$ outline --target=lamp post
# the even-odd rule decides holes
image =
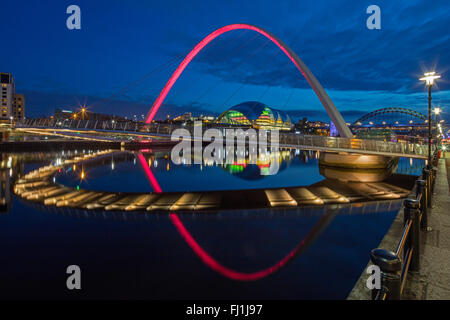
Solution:
[[[428,72],[423,75],[425,76],[421,78],[418,80],[425,81],[426,85],[428,89],[428,166],[431,166],[431,146],[432,134],[431,129],[432,131],[431,124],[431,99],[432,101],[431,93],[431,89],[434,83],[434,80],[440,78],[440,75],[437,75],[435,71],[431,72]]]
[[[433,110],[433,111],[435,115],[435,123],[436,129],[435,127],[436,135],[436,140],[438,143],[439,139],[439,124],[438,117],[441,110],[439,107],[435,107]]]

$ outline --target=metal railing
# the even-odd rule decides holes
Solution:
[[[336,151],[343,151],[366,153],[393,154],[396,156],[420,156],[424,158],[428,155],[428,145],[424,144],[405,142],[390,142],[374,140],[333,137],[310,135],[303,135],[294,133],[280,132],[279,137],[279,146],[306,147],[315,148],[319,150]],[[194,126],[184,126],[179,124],[163,123],[154,123],[146,124],[129,120],[118,120],[114,121],[110,120],[76,120],[68,119],[64,120],[50,119],[27,119],[22,123],[17,123],[17,127],[68,129],[91,130],[121,133],[148,133],[169,136],[174,130],[182,128],[188,130],[194,137]],[[203,130],[213,127],[222,131],[223,136],[226,129],[240,129],[237,127],[218,126],[217,124],[202,124]],[[434,144],[432,152],[436,149]]]
[[[299,135],[292,133],[282,133],[280,136],[280,145],[287,145],[311,147],[319,147],[328,150],[340,150],[344,149],[352,151],[357,150],[370,153],[387,153],[407,156],[408,155],[419,155],[425,157],[428,153],[428,145],[404,142],[389,142],[376,140],[360,139],[322,136]],[[432,150],[434,150],[436,146],[432,145]]]
[[[402,234],[395,251],[378,248],[371,251],[370,258],[372,263],[380,268],[381,276],[381,285],[379,289],[372,289],[372,300],[400,300],[406,283],[407,276],[409,271],[419,271],[420,267],[420,240],[422,231],[429,231],[428,220],[429,209],[431,206],[432,195],[436,174],[435,166],[437,165],[438,156],[435,152],[431,165],[427,165],[423,170],[419,179],[418,179],[412,193],[413,198],[404,199],[403,218],[403,229]]]
[[[16,124],[16,127],[46,128],[63,129],[97,130],[112,131],[137,132],[143,127],[143,123],[131,121],[131,120],[85,120],[77,119],[79,120],[71,119],[62,120],[56,119],[49,119],[46,118],[42,119],[28,119],[24,120],[24,122]]]

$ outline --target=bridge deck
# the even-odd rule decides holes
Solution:
[[[301,135],[288,133],[280,133],[278,146],[285,148],[297,148],[307,150],[314,150],[328,152],[338,152],[388,156],[399,157],[406,157],[422,159],[426,159],[428,152],[428,146],[426,145],[403,142],[390,142],[371,140],[339,138],[334,137]],[[88,139],[102,141],[129,141],[133,139],[143,139],[147,138],[160,139],[169,139],[172,131],[180,127],[170,126],[165,126],[163,129],[158,126],[145,132],[125,131],[126,127],[121,131],[109,129],[71,128],[53,128],[49,127],[33,128],[19,128],[19,130],[37,134],[41,134],[54,135],[78,139]],[[195,137],[192,131],[192,140],[198,139],[201,140],[201,137]],[[222,128],[223,133],[225,137],[225,128]],[[187,129],[185,126],[181,128]]]

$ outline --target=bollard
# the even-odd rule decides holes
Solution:
[[[431,190],[432,194],[434,191],[435,182],[437,174],[437,168],[435,167],[433,167],[431,171],[432,173]]]
[[[405,208],[409,213],[410,218],[412,222],[411,228],[408,236],[409,248],[413,249],[409,268],[412,271],[418,271],[420,267],[420,216],[419,205],[419,201],[414,199],[405,199],[404,202]]]
[[[376,265],[380,268],[381,272],[381,290],[385,290],[387,294],[386,299],[389,300],[401,300],[401,260],[394,252],[382,249],[375,249],[371,251],[371,259],[372,263]],[[376,296],[372,292],[372,297]],[[373,289],[377,292],[379,290]]]
[[[426,181],[424,180],[417,180],[416,183],[417,187],[416,188],[416,197],[417,199],[421,193],[420,203],[419,204],[419,209],[422,214],[421,227],[422,229],[427,230],[428,226],[428,221],[427,198]]]

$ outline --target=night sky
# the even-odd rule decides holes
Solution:
[[[55,108],[75,108],[85,103],[92,112],[112,113],[130,117],[146,114],[160,90],[186,54],[204,37],[219,27],[234,23],[254,24],[274,33],[293,49],[317,77],[347,121],[352,122],[365,113],[383,107],[404,107],[427,113],[426,88],[417,80],[424,71],[435,69],[444,77],[434,89],[433,103],[443,109],[445,118],[450,119],[450,32],[450,4],[448,0],[422,1],[415,0],[395,1],[270,1],[146,1],[128,0],[62,1],[2,0],[0,9],[1,23],[0,71],[13,73],[17,92],[26,94],[27,117],[53,114]],[[197,56],[173,88],[157,117],[174,116],[189,110],[197,114],[217,114],[234,105],[247,100],[257,100],[276,108],[288,111],[296,118],[306,116],[311,119],[328,120],[323,108],[301,75],[279,49],[262,36],[250,31],[234,31],[217,38]],[[81,30],[67,30],[66,25],[66,7],[75,3],[81,7]],[[366,7],[376,3],[381,9],[381,30],[368,30],[366,26]]]

